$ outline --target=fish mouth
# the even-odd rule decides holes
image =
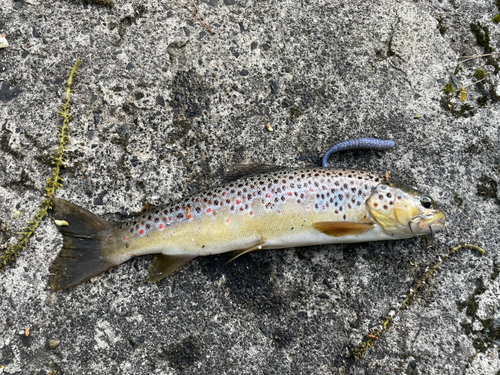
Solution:
[[[435,232],[440,230],[444,228],[445,222],[445,214],[441,211],[437,211],[415,216],[410,220],[409,225],[411,231],[414,232],[414,224],[420,231],[428,229],[428,232]]]

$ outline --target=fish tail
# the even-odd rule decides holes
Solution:
[[[53,290],[60,290],[70,288],[82,283],[112,267],[122,263],[112,256],[110,250],[112,243],[106,239],[117,224],[103,219],[78,206],[63,200],[54,198],[52,216],[56,221],[59,230],[63,237],[63,244],[62,249],[51,265],[51,274],[49,282]]]

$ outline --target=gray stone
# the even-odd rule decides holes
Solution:
[[[493,49],[498,47],[500,27],[489,21],[498,11],[493,1],[381,0],[369,1],[215,1],[196,2],[215,35],[211,34],[178,1],[117,1],[113,9],[77,1],[2,0],[0,32],[7,34],[10,47],[0,51],[0,220],[2,244],[17,236],[35,213],[51,170],[52,149],[57,145],[62,82],[78,56],[83,58],[80,75],[75,78],[68,166],[62,173],[65,182],[56,194],[109,219],[139,211],[145,204],[167,202],[221,181],[228,166],[250,162],[302,167],[315,163],[332,144],[352,137],[368,136],[396,140],[395,149],[382,153],[350,152],[330,157],[329,165],[385,172],[434,196],[448,215],[447,231],[436,234],[431,249],[420,238],[403,241],[262,251],[245,255],[228,264],[226,255],[197,258],[172,276],[154,285],[144,282],[152,256],[138,257],[71,290],[54,293],[47,284],[50,263],[60,250],[62,241],[53,222],[45,219],[16,263],[0,273],[0,364],[5,374],[46,373],[52,370],[67,374],[397,374],[496,374],[499,368],[500,277],[493,277],[500,262],[498,248],[500,236],[498,188],[499,170],[499,76],[483,57],[462,64],[456,79],[466,85],[475,81],[473,74],[478,67],[489,73],[485,85],[470,85],[465,103],[456,97],[444,97],[443,88],[457,68],[458,56],[483,54],[469,23],[487,26]],[[460,242],[476,243],[489,252],[485,257],[466,249],[449,261],[360,362],[352,360],[352,350],[392,307],[397,306],[433,261]],[[49,350],[46,337],[56,337],[65,344]],[[441,16],[448,31],[441,35],[438,20]],[[30,336],[19,335],[30,326]],[[476,101],[486,97],[484,107]]]

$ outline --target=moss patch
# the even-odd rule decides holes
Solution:
[[[488,199],[490,198],[495,200],[500,205],[500,200],[497,195],[498,183],[493,179],[486,175],[482,175],[477,186],[477,194],[483,197]]]
[[[496,280],[498,277],[500,273],[500,269],[499,268],[498,263],[495,262],[497,261],[494,261],[493,266],[493,270],[491,276],[491,280]]]
[[[480,69],[476,69],[475,73],[474,74],[474,79],[475,77],[478,81],[479,80],[483,79],[487,77],[487,73],[484,70]]]
[[[109,7],[113,7],[114,6],[114,2],[111,0],[80,0],[83,2],[91,4],[101,5]]]
[[[478,44],[483,48],[485,54],[493,53],[496,50],[490,46],[490,37],[489,28],[486,26],[482,26],[478,24],[471,23],[470,26]],[[486,64],[494,67],[494,74],[500,73],[500,66],[497,60],[496,60],[491,56],[487,58]]]
[[[443,92],[446,94],[452,94],[456,93],[456,90],[452,83],[447,83],[444,87]]]
[[[438,23],[438,29],[441,35],[443,35],[445,34],[447,30],[446,26],[445,26],[443,21],[444,21],[443,17],[441,17],[437,19]]]
[[[292,107],[290,107],[290,117],[289,115],[290,120],[294,120],[298,117],[302,115],[302,111],[299,109]]]
[[[448,97],[448,100],[444,101],[443,104],[444,109],[451,113],[455,118],[466,117],[470,117],[474,115],[475,113],[475,107],[472,106],[466,103],[463,104],[459,106],[457,103],[453,103]]]
[[[484,49],[485,53],[491,53],[495,50],[490,46],[490,39],[489,28],[486,26],[481,26],[478,24],[471,23],[470,26],[471,30],[473,33],[475,37],[478,44]]]

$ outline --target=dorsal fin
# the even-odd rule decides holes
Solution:
[[[269,172],[279,171],[280,170],[287,169],[286,167],[269,165],[261,164],[247,164],[243,165],[235,165],[228,168],[226,176],[223,181],[229,182],[232,181],[257,174]]]

